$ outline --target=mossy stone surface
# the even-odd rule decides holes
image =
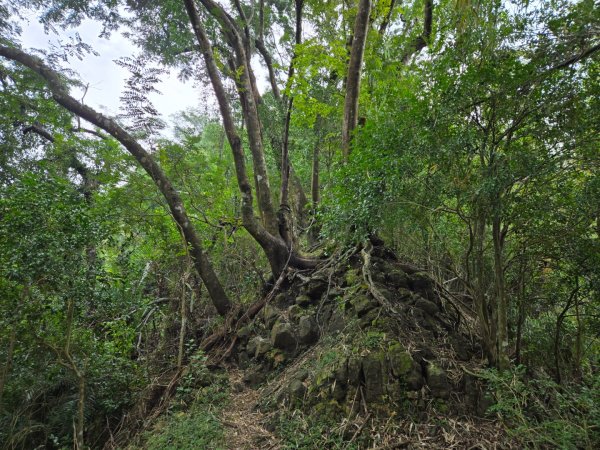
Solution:
[[[411,356],[403,347],[400,343],[392,343],[388,348],[387,354],[392,374],[397,378],[402,378],[409,374],[413,368],[414,362]]]
[[[365,295],[358,295],[350,301],[355,311],[356,315],[360,318],[373,309],[378,306],[376,302]]]
[[[297,296],[295,301],[297,305],[304,308],[308,307],[312,304],[312,300],[308,295],[302,294],[302,295]]]
[[[297,339],[292,327],[290,323],[284,322],[277,322],[273,327],[271,334],[271,343],[275,348],[287,351],[293,351],[296,347],[297,343]]]

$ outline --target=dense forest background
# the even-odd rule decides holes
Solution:
[[[380,239],[405,263],[425,269],[446,292],[472,312],[481,346],[482,373],[497,390],[495,414],[539,444],[557,448],[594,448],[600,435],[600,341],[600,9],[594,0],[567,1],[363,0],[352,1],[206,0],[1,0],[0,7],[0,445],[4,448],[101,448],[144,389],[161,373],[198,363],[199,345],[212,333],[246,311],[257,314],[256,301],[292,270],[309,271],[352,248]],[[63,35],[87,18],[103,24],[103,40],[123,32],[140,50],[118,63],[131,73],[121,94],[122,113],[108,118],[79,98],[87,83],[69,68],[70,61],[96,51],[90,43]],[[149,99],[162,75],[174,69],[185,82],[199,84],[207,96],[172,120],[172,132]],[[34,17],[62,43],[46,51],[21,47],[21,26],[25,17]]]

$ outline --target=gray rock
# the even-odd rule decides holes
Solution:
[[[305,308],[311,305],[312,303],[312,299],[308,296],[303,294],[298,296],[295,301],[297,305],[298,305]]]
[[[351,303],[356,313],[357,317],[361,318],[376,307],[378,306],[376,302],[365,295],[358,295],[351,300]]]
[[[305,288],[306,294],[312,299],[316,301],[320,299],[327,290],[328,286],[328,283],[322,280],[316,279],[311,279],[307,284]]]
[[[271,342],[274,347],[283,350],[287,351],[291,351],[295,350],[297,344],[297,340],[292,328],[291,324],[283,322],[277,322],[273,327],[271,334]]]
[[[359,326],[361,329],[365,329],[370,327],[373,325],[373,321],[377,319],[379,317],[380,313],[380,308],[376,308],[371,310],[362,317],[359,320]]]
[[[346,396],[347,388],[344,384],[339,382],[335,382],[333,386],[331,394],[332,394],[333,399],[334,399],[339,402],[343,401],[344,400]]]
[[[347,371],[348,383],[354,386],[358,386],[361,380],[361,376],[362,370],[361,362],[358,358],[352,357],[348,360]]]
[[[304,316],[300,318],[298,329],[298,338],[300,343],[308,345],[312,344],[318,340],[319,336],[319,330],[316,322],[314,318],[310,316]]]
[[[365,384],[365,400],[368,402],[374,402],[380,400],[381,396],[383,393],[382,363],[383,357],[377,353],[372,353],[363,358],[362,363],[362,368]]]
[[[386,277],[387,281],[397,288],[401,288],[405,289],[410,287],[410,279],[408,275],[403,271],[399,269],[393,269],[387,273]]]
[[[407,376],[406,374],[405,380],[406,386],[409,391],[417,391],[421,389],[424,384],[424,379],[421,372],[421,368],[419,364],[415,363],[412,368],[411,372]]]
[[[329,319],[327,326],[327,330],[331,333],[336,333],[341,331],[345,328],[346,324],[345,320],[345,316],[342,310],[336,307],[332,312],[331,316]]]
[[[257,345],[260,339],[263,339],[259,336],[257,336],[249,340],[246,346],[246,351],[250,357],[254,357],[256,353],[256,351]]]
[[[264,306],[262,311],[262,315],[265,325],[267,329],[271,329],[280,316],[279,311],[271,305],[268,304]]]
[[[256,357],[260,357],[268,353],[272,348],[271,342],[268,340],[261,337],[259,337],[257,342],[255,355]]]
[[[340,288],[335,287],[331,287],[328,292],[328,298],[333,299],[334,299],[337,297],[341,297],[344,295],[344,291]]]
[[[439,306],[434,303],[421,297],[420,297],[416,299],[414,306],[422,310],[428,314],[432,316],[433,316],[439,312]]]
[[[250,357],[248,353],[249,352],[243,351],[238,353],[237,358],[239,368],[243,370],[249,367],[250,363]],[[254,356],[254,353],[251,355]]]
[[[259,370],[254,370],[256,371],[251,371],[246,373],[243,378],[243,382],[247,385],[254,387],[258,386],[259,385],[264,381],[266,377],[265,373]]]
[[[290,301],[284,293],[279,293],[274,297],[273,302],[278,308],[283,309],[290,305]]]
[[[348,382],[348,366],[346,362],[344,362],[344,363],[337,367],[334,372],[334,377],[337,382],[345,384]]]
[[[433,280],[429,275],[424,272],[417,272],[410,276],[412,288],[422,296],[427,299],[431,301],[439,301],[435,292],[435,284]]]
[[[295,379],[291,381],[289,388],[290,398],[297,399],[303,399],[307,391],[307,389],[305,385],[299,380]]]
[[[411,284],[412,288],[417,291],[428,290],[433,288],[434,282],[428,274],[424,272],[416,272],[410,276]]]
[[[290,306],[287,311],[288,312],[288,316],[291,321],[296,322],[304,312],[304,311],[299,305],[295,304],[291,306]]]
[[[413,293],[410,289],[406,288],[399,288],[397,291],[396,299],[397,297],[400,301],[407,302],[411,300],[412,300]]]
[[[439,398],[446,399],[450,397],[450,391],[451,387],[446,374],[444,370],[431,362],[426,368],[426,378],[427,384],[430,389],[433,396]]]
[[[371,273],[372,280],[377,283],[385,283],[386,279],[386,274],[383,270],[374,267]]]
[[[304,369],[301,369],[293,375],[293,378],[297,380],[304,381],[308,378],[309,374],[308,370]]]
[[[388,349],[387,356],[389,360],[389,364],[393,375],[397,378],[403,378],[411,372],[413,368],[414,362],[411,356],[400,344],[397,343],[392,345]]]
[[[238,330],[236,334],[237,336],[240,340],[245,340],[251,335],[252,331],[252,327],[247,325],[242,327]]]

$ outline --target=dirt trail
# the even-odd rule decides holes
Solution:
[[[225,430],[225,440],[226,448],[230,450],[252,450],[256,449],[265,450],[276,450],[280,448],[278,439],[270,432],[262,426],[265,415],[255,409],[259,396],[259,391],[246,386],[242,381],[243,372],[239,371],[232,371],[230,374],[230,386],[237,386],[243,389],[239,392],[232,392],[229,404],[222,412],[221,422]]]

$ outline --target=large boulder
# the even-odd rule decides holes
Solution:
[[[405,289],[410,287],[411,281],[410,277],[406,273],[400,269],[392,268],[386,275],[386,280],[395,287],[401,289]]]
[[[319,300],[327,290],[328,286],[328,283],[322,280],[318,279],[312,279],[306,284],[305,289],[306,294],[314,301]]]
[[[384,390],[383,376],[382,374],[384,358],[383,353],[375,352],[365,356],[362,361],[362,370],[364,378],[365,388],[365,400],[368,402],[375,402],[380,400]]]
[[[433,302],[421,297],[418,297],[415,302],[414,306],[422,310],[431,316],[435,316],[440,310],[439,306]]]
[[[297,343],[297,339],[292,327],[290,323],[284,322],[277,322],[273,327],[271,333],[271,342],[274,347],[286,351],[292,351],[296,349]]]
[[[444,370],[438,366],[432,363],[429,363],[426,368],[426,378],[427,384],[433,396],[439,398],[446,399],[450,397],[450,393],[451,387],[447,376]]]
[[[372,310],[378,306],[377,302],[362,294],[363,295],[358,295],[351,300],[350,302],[353,307],[358,318],[365,316],[368,312]]]
[[[307,295],[303,294],[296,297],[295,303],[299,306],[305,308],[309,307],[312,303],[313,300]]]
[[[290,306],[287,311],[289,320],[293,322],[296,322],[305,312],[299,305],[295,304],[291,306]]]
[[[259,357],[264,355],[270,351],[272,347],[271,343],[266,339],[259,336],[253,337],[255,338],[250,339],[248,343],[246,348],[246,352],[252,357]]]
[[[280,316],[279,310],[268,304],[263,307],[262,312],[262,317],[264,322],[267,329],[271,329]]]
[[[312,344],[318,340],[319,336],[319,331],[318,326],[315,320],[312,316],[304,316],[300,318],[298,329],[298,338],[300,343],[308,345]]]

